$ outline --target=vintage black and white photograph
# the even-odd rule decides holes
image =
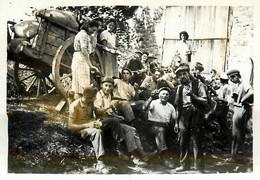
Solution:
[[[7,43],[6,50],[6,111],[8,119],[8,148],[7,173],[22,174],[175,174],[227,174],[243,173],[252,174],[254,170],[253,152],[254,76],[255,63],[254,52],[254,5],[164,5],[154,4],[136,5],[117,4],[109,5],[57,5],[35,6],[29,4],[21,7],[10,2],[10,7],[14,6],[20,12],[14,15],[11,10],[5,23]]]

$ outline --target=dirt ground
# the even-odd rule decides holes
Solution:
[[[95,159],[93,149],[89,140],[85,140],[73,135],[69,132],[67,127],[68,113],[68,107],[64,107],[63,112],[58,112],[54,109],[62,97],[58,94],[49,94],[45,96],[35,97],[21,97],[17,99],[8,100],[7,107],[8,111],[9,123],[8,129],[9,135],[9,145],[8,168],[8,173],[50,173],[54,174],[61,173],[71,173],[84,174],[88,173],[97,174],[102,173],[95,170]],[[168,140],[172,146],[170,146],[170,156],[168,157],[172,164],[171,168],[165,166],[159,157],[155,157],[148,162],[145,166],[139,166],[133,163],[132,159],[128,160],[124,160],[117,157],[112,149],[107,149],[108,155],[105,160],[110,170],[110,174],[146,174],[150,173],[159,174],[176,174],[174,168],[179,165],[177,136],[172,133]],[[204,144],[205,152],[205,173],[224,173],[253,172],[253,165],[251,143],[252,139],[248,136],[247,147],[247,152],[243,158],[242,157],[235,161],[230,162],[226,161],[229,156],[230,149],[227,143],[223,149],[216,138],[210,142]],[[144,132],[145,123],[140,120],[134,124],[141,138],[145,151],[152,152],[155,148],[155,142]],[[181,173],[188,173],[193,174],[198,172],[190,170]],[[214,137],[214,132],[210,134]]]

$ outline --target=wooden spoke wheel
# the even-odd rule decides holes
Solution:
[[[54,57],[52,68],[52,72],[54,80],[54,83],[56,87],[60,92],[65,99],[67,99],[67,92],[71,89],[72,75],[71,66],[74,49],[73,45],[75,37],[71,37],[64,42],[64,44],[59,47]]]
[[[55,86],[60,92],[65,99],[67,99],[68,95],[68,91],[72,90],[71,89],[72,83],[72,72],[71,67],[74,50],[74,41],[75,37],[71,37],[65,41],[58,49],[54,57],[52,68],[52,72]],[[94,65],[102,69],[100,61],[101,57],[100,53],[98,49],[96,49],[96,57],[91,60],[93,65]],[[92,73],[91,76],[92,78]]]
[[[52,90],[53,90],[54,86],[54,84],[50,76],[50,70],[41,70],[30,67],[29,67],[17,61],[14,64],[14,80],[21,94],[32,95],[34,95],[38,96],[41,94],[46,94]]]

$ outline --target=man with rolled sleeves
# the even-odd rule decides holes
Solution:
[[[189,71],[190,71],[189,64],[183,63],[175,72],[181,84],[178,87],[176,96],[175,100],[175,104],[177,108],[178,116],[175,125],[174,129],[176,133],[179,133],[180,141],[180,164],[181,166],[175,169],[177,172],[182,171],[189,170],[191,166],[190,161],[189,148],[190,142],[191,140],[193,144],[194,162],[194,169],[202,172],[204,168],[204,164],[202,148],[202,129],[204,121],[204,108],[207,104],[207,97],[205,85],[201,82],[195,79],[191,79]]]
[[[232,130],[232,135],[231,156],[231,160],[237,153],[239,144],[241,143],[242,147],[242,151],[244,151],[244,143],[245,139],[246,127],[248,121],[251,117],[251,105],[253,102],[253,90],[252,86],[248,83],[244,82],[241,78],[240,71],[235,69],[228,71],[227,75],[228,75],[229,79],[234,83],[232,92],[233,104],[234,105],[233,109],[234,111],[233,118],[232,123],[233,121]]]
[[[103,173],[108,173],[108,170],[102,160],[105,154],[103,135],[103,131],[111,131],[114,140],[118,142],[122,140],[121,137],[121,130],[120,125],[118,120],[112,120],[114,119],[102,121],[98,120],[96,116],[99,112],[94,106],[94,102],[96,97],[96,89],[91,86],[86,86],[83,90],[83,96],[72,103],[69,108],[69,114],[68,127],[72,133],[76,134],[80,134],[82,138],[89,137],[92,143],[97,160],[97,164],[96,169],[100,170]]]

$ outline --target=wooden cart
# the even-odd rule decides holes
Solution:
[[[8,60],[14,61],[14,79],[16,84],[20,90],[25,93],[30,93],[35,92],[38,97],[41,92],[47,93],[50,92],[55,86],[66,100],[67,96],[67,92],[71,87],[71,63],[74,50],[73,46],[74,38],[80,28],[75,18],[72,13],[64,11],[43,9],[36,12],[36,16],[38,19],[38,26],[34,37],[30,37],[25,34],[29,31],[24,28],[24,35],[13,29],[14,23],[9,23],[14,32],[14,37],[9,37],[8,50]],[[31,20],[27,24],[24,20],[25,27],[32,27]],[[98,57],[100,60],[100,54],[97,50]]]

